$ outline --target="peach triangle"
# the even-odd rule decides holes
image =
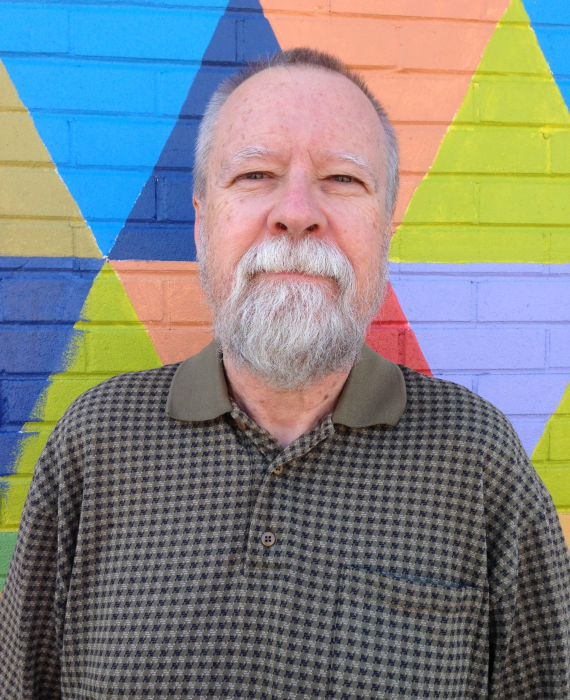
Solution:
[[[178,362],[199,351],[209,343],[212,337],[210,312],[202,296],[198,276],[198,264],[194,262],[130,261],[112,261],[111,265],[118,275],[139,319],[144,325],[163,364]],[[383,305],[369,328],[366,340],[370,347],[392,361],[407,365],[423,374],[432,374],[411,328],[392,288],[389,284]]]
[[[337,0],[327,3],[321,1],[309,4],[293,0],[259,0],[282,50],[304,45],[333,54],[361,73],[372,90],[385,107],[396,128],[401,152],[401,188],[394,222],[395,226],[400,223],[416,188],[431,166],[449,126],[463,101],[474,73],[499,20],[509,5],[509,0],[468,0],[445,2],[437,0]]]

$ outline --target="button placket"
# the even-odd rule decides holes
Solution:
[[[280,534],[286,530],[287,524],[287,516],[275,519],[279,512],[275,502],[280,500],[280,490],[286,487],[286,483],[281,479],[277,479],[274,470],[281,468],[281,473],[284,469],[284,461],[278,458],[268,466],[259,490],[257,500],[254,504],[250,525],[250,529],[246,554],[246,568],[253,569],[277,572],[281,564],[282,546],[280,546]]]
[[[278,508],[282,491],[287,491],[290,487],[289,479],[294,474],[293,463],[308,452],[334,432],[334,427],[330,416],[318,428],[305,435],[278,453],[268,465],[253,506],[247,545],[245,567],[251,571],[278,574],[283,558],[287,556],[286,547],[289,511],[284,512]]]

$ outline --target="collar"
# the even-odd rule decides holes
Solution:
[[[350,372],[332,417],[332,421],[354,429],[375,425],[395,426],[403,414],[406,406],[406,394],[405,381],[400,367],[377,354],[364,344],[361,351],[361,357]],[[232,406],[228,393],[221,355],[215,339],[204,350],[182,362],[178,367],[172,380],[167,400],[166,411],[171,418],[181,421],[192,422],[212,420],[232,411]]]

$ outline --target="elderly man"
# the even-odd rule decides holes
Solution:
[[[397,150],[393,130],[383,110],[359,78],[329,56],[302,49],[282,53],[222,85],[212,99],[202,124],[197,147],[195,198],[197,239],[204,290],[213,310],[216,342],[179,365],[117,377],[80,396],[56,427],[35,472],[0,613],[2,698],[334,698],[562,699],[570,697],[569,556],[552,502],[526,457],[509,423],[498,411],[462,387],[423,376],[385,360],[363,345],[365,330],[383,298],[390,217],[397,191]]]

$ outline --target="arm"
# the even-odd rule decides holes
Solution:
[[[23,513],[16,547],[0,603],[0,660],[3,700],[54,700],[60,697],[60,657],[67,586],[73,560],[73,551],[78,521],[77,492],[69,478],[73,471],[69,466],[77,462],[69,448],[65,426],[60,424],[53,432],[36,466]]]
[[[489,558],[489,572],[491,616],[489,700],[562,700],[570,697],[570,556],[552,499],[520,447],[517,460],[506,471],[506,479],[497,479],[494,493],[503,492],[503,498],[495,499],[489,511],[491,531],[495,531],[492,554]],[[499,508],[499,501],[515,501],[516,506]],[[509,479],[509,474],[516,475],[516,479]]]

